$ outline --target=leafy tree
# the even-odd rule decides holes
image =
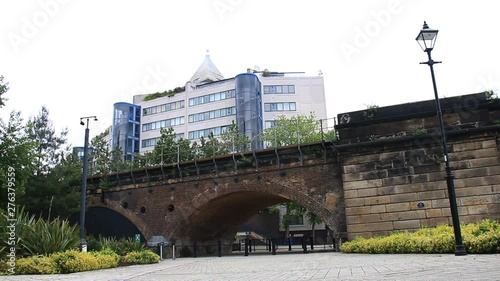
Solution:
[[[175,133],[173,128],[169,127],[170,128],[162,128],[161,133],[160,140],[156,144],[152,152],[148,161],[153,164],[164,164],[177,163],[177,159],[178,147],[176,140]]]
[[[26,187],[26,193],[19,198],[19,203],[25,206],[26,210],[34,214],[42,215],[47,218],[50,217],[66,217],[78,211],[79,201],[80,196],[78,191],[81,183],[81,179],[82,164],[76,155],[67,154],[63,156],[60,162],[47,173],[31,176]]]
[[[7,177],[8,174],[15,174],[15,191],[18,196],[24,194],[26,184],[31,175],[34,154],[35,142],[28,137],[24,131],[24,126],[19,112],[11,111],[7,124],[0,118],[0,184],[1,196],[0,200],[2,208],[6,207],[6,203],[8,187],[7,180],[11,177]]]
[[[281,221],[282,225],[285,229],[285,234],[284,238],[287,239],[289,235],[289,226],[295,222],[299,221],[303,218],[304,214],[307,210],[299,204],[295,202],[290,201],[282,204],[274,205],[269,208],[271,214],[274,213],[278,213],[283,205],[285,209],[285,213],[284,213]]]
[[[77,157],[72,157],[66,144],[66,138],[67,132],[66,128],[60,135],[57,135],[49,118],[49,111],[43,106],[39,115],[31,118],[27,123],[25,130],[26,136],[34,142],[34,151],[31,166],[31,174],[27,181],[25,195],[19,198],[19,203],[25,206],[27,211],[37,214],[43,214],[46,218],[50,215],[55,216],[68,216],[74,211],[78,204],[78,187],[81,180],[81,163]]]
[[[312,229],[312,238],[314,242],[315,240],[315,226],[318,224],[322,223],[322,220],[313,213],[311,212],[307,212],[306,215],[308,222],[311,225]]]
[[[217,155],[221,155],[226,153],[223,153],[224,148],[222,146],[219,140],[219,139],[214,137],[212,132],[211,131],[207,138],[203,137],[203,136],[200,138],[199,153],[200,158],[206,158],[213,157]]]
[[[67,129],[64,129],[58,137],[56,134],[52,122],[49,118],[49,113],[46,107],[43,106],[38,116],[30,118],[26,126],[26,134],[30,139],[35,141],[36,145],[35,149],[36,153],[33,165],[35,166],[34,175],[37,175],[46,173],[63,159],[65,152],[68,152],[68,148],[64,151],[62,147],[66,143]]]
[[[299,115],[288,118],[282,115],[275,120],[275,126],[264,130],[262,137],[262,140],[268,143],[272,146],[285,146],[294,144],[318,141],[322,141],[321,123],[312,112],[309,116],[303,115]]]
[[[110,153],[110,159],[109,166],[110,172],[117,172],[126,170],[128,167],[127,163],[123,160],[123,152],[120,146],[116,146]]]
[[[8,85],[9,83],[3,81],[5,77],[0,75],[0,108],[5,105],[5,103],[6,99],[1,96],[6,93],[9,89]]]
[[[240,135],[239,131],[237,126],[233,123],[229,129],[223,133],[220,137],[221,152],[224,154],[235,152],[241,152],[248,151],[249,145],[249,141],[248,136],[244,135]]]
[[[93,174],[99,174],[105,176],[109,174],[110,170],[111,160],[110,162],[111,157],[111,153],[109,145],[105,138],[110,133],[108,128],[106,131],[94,137],[91,141],[92,152],[89,158],[93,163],[92,168],[93,166]]]

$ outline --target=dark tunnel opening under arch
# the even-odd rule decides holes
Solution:
[[[282,195],[269,192],[239,191],[215,198],[198,207],[188,218],[180,228],[176,232],[174,236],[178,239],[186,241],[212,241],[216,239],[232,239],[238,231],[252,230],[265,236],[270,235],[276,235],[277,231],[279,232],[279,217],[276,213],[274,218],[264,211],[269,207],[273,205],[293,201]],[[259,223],[268,219],[268,224],[261,228],[257,228],[248,220],[252,220],[254,224],[258,213],[263,219]],[[269,220],[274,220],[275,226],[269,224]],[[274,226],[274,230],[270,229]]]
[[[146,239],[139,229],[129,220],[121,214],[111,209],[103,207],[88,207],[88,208],[85,214],[85,225],[86,235],[91,235],[96,237],[100,235],[104,237],[128,238],[135,237],[138,233],[141,237],[141,241],[145,241]],[[70,221],[79,225],[79,219],[80,213],[76,213],[70,217]]]

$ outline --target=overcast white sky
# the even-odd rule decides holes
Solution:
[[[210,50],[211,59],[227,79],[256,66],[273,71],[302,71],[317,76],[320,69],[324,74],[328,117],[344,112],[365,109],[367,105],[383,106],[430,99],[434,98],[429,67],[418,63],[428,59],[415,40],[424,20],[433,28],[440,30],[433,56],[434,60],[444,62],[435,66],[439,95],[447,97],[500,88],[500,2],[495,0],[449,1],[361,0],[357,1],[227,0],[171,1],[150,0],[134,1],[59,0],[15,1],[0,2],[0,72],[10,84],[7,105],[0,110],[0,116],[5,120],[11,110],[19,110],[25,118],[37,114],[43,104],[48,108],[56,129],[69,128],[69,143],[83,147],[84,128],[79,125],[79,117],[97,115],[99,121],[90,123],[91,137],[103,131],[111,124],[113,103],[120,101],[131,102],[134,93],[163,91],[184,85],[203,61],[206,49]]]

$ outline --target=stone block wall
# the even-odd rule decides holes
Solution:
[[[357,124],[342,124],[338,126],[342,142],[342,132],[349,137],[338,148],[341,161],[346,213],[346,219],[348,238],[352,239],[358,236],[367,237],[389,234],[396,230],[416,230],[422,227],[432,227],[443,224],[452,224],[451,214],[445,175],[445,166],[442,145],[438,134],[432,133],[436,124],[427,126],[432,118],[426,112],[421,116],[412,113],[405,118],[374,120],[366,124],[358,120]],[[498,107],[490,107],[490,102],[484,98],[473,104],[474,108],[456,110],[450,109],[444,119],[448,137],[448,152],[454,180],[460,223],[476,222],[485,218],[500,219],[500,152],[499,129],[492,118],[498,117]],[[377,134],[375,139],[367,140],[363,136],[363,132],[383,132],[383,134]],[[463,98],[445,103],[454,106],[464,103]],[[415,124],[424,129],[421,134],[412,133]],[[410,107],[418,109],[418,105],[414,104]],[[366,141],[357,142],[360,138]]]
[[[352,153],[343,157],[343,175],[347,230],[349,239],[359,236],[367,237],[389,234],[395,230],[415,230],[420,228],[452,223],[446,182],[444,178],[446,165],[435,158],[435,147],[411,148],[409,150],[378,153],[371,152],[363,155]],[[462,223],[476,222],[484,218],[493,218],[500,219],[500,156],[497,142],[494,138],[486,136],[478,139],[450,143],[450,155],[459,214]],[[407,158],[413,154],[414,159]]]

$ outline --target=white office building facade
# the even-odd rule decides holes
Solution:
[[[326,119],[326,112],[324,82],[322,76],[306,76],[302,73],[257,72],[250,70],[227,80],[223,77],[207,55],[204,61],[190,80],[185,84],[185,91],[169,97],[162,97],[144,102],[144,95],[134,97],[133,105],[141,107],[140,125],[140,145],[139,152],[145,152],[153,149],[160,136],[160,129],[164,127],[172,127],[177,137],[197,141],[202,137],[207,137],[211,132],[217,137],[230,128],[233,123],[237,125],[240,133],[256,140],[263,130],[272,126],[276,118],[281,115],[289,117],[296,115],[308,115],[313,112],[318,119]],[[262,148],[260,143],[255,141],[255,149]]]

